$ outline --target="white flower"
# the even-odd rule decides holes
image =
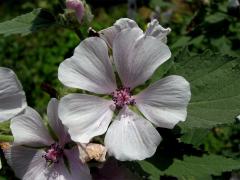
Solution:
[[[17,77],[13,71],[7,68],[1,67],[0,68],[0,122],[11,119],[12,118],[23,111],[26,107],[27,106],[25,94],[21,85]]]
[[[52,180],[56,179],[61,180],[74,180],[79,179],[90,180],[91,178],[87,165],[82,163],[79,158],[79,151],[77,146],[67,148],[67,145],[71,140],[67,132],[58,117],[58,101],[52,98],[48,105],[47,113],[50,127],[57,137],[57,139],[53,139],[47,128],[45,126],[40,116],[34,109],[27,107],[25,113],[12,119],[10,126],[14,137],[14,142],[12,147],[5,151],[5,156],[9,164],[13,169],[17,177],[26,180]]]
[[[100,35],[100,37],[106,41],[109,46],[110,47],[112,48],[113,41],[117,34],[122,31],[122,30],[127,29],[137,28],[138,26],[136,22],[130,19],[126,18],[122,18],[118,20],[117,20],[114,25],[110,27],[103,30],[99,31]],[[164,43],[167,43],[167,36],[171,31],[171,29],[169,28],[163,28],[156,19],[154,19],[149,23],[147,27],[148,27],[145,33],[145,35],[150,36],[157,38]]]
[[[107,131],[105,138],[105,144],[110,154],[115,156],[118,160],[141,160],[151,156],[155,153],[157,147],[161,140],[160,136],[152,123],[157,127],[172,128],[180,121],[185,121],[187,114],[187,106],[191,96],[189,83],[183,77],[174,75],[166,77],[156,82],[138,94],[132,97],[131,91],[136,87],[145,83],[159,66],[170,58],[171,53],[167,45],[161,42],[158,38],[144,34],[141,29],[137,27],[123,29],[119,32],[114,39],[112,45],[113,61],[117,72],[122,82],[122,86],[117,86],[113,67],[110,59],[107,45],[101,38],[95,37],[88,38],[81,42],[76,48],[73,56],[61,63],[58,74],[59,80],[65,85],[70,87],[83,89],[98,94],[108,94],[113,99],[106,99],[92,95],[82,94],[70,94],[62,98],[59,105],[59,116],[63,123],[69,128],[69,132],[73,140],[78,142],[85,143],[89,142],[91,138],[103,134]],[[145,117],[142,116],[132,111],[128,106],[136,106]],[[120,113],[115,117],[109,128],[108,127],[113,117],[113,112],[116,108]]]

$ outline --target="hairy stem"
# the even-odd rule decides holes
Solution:
[[[0,135],[0,142],[13,142],[14,138],[12,135]]]
[[[74,29],[75,33],[76,33],[81,41],[82,39],[83,41],[84,37],[81,31],[79,30],[81,29],[75,28]]]

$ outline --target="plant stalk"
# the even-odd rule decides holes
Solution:
[[[0,135],[0,142],[13,142],[14,138],[12,135]]]

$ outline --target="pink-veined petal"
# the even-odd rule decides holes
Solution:
[[[75,146],[75,148],[67,150],[67,149],[64,150],[64,154],[65,158],[61,158],[58,163],[52,164],[53,165],[49,168],[48,169],[48,174],[46,174],[46,178],[44,179],[53,180],[79,180],[77,179],[84,180],[91,180],[91,177],[89,169],[87,165],[82,163],[81,162],[79,158],[79,152],[77,148]]]
[[[12,119],[10,127],[13,135],[14,137],[14,144],[17,145],[27,145],[33,147],[40,147],[46,145],[51,145],[52,142],[53,144],[53,140],[49,134],[48,130],[46,129],[40,116],[35,110],[29,107],[27,107],[25,113],[16,117]]]
[[[114,23],[114,25],[108,28],[104,29],[100,31],[99,30],[100,37],[106,41],[110,48],[112,48],[113,41],[117,34],[118,33],[122,30],[127,29],[131,29],[135,27],[138,27],[137,23],[134,21],[130,19],[126,18],[122,18],[118,20]]]
[[[11,119],[13,117],[23,111],[27,106],[25,94],[21,85],[17,77],[13,71],[7,68],[1,67],[0,68],[0,122]]]
[[[111,107],[112,101],[103,99],[96,96],[81,94],[70,94],[60,99],[59,110],[59,116],[63,123],[68,129],[69,134],[74,141],[82,143],[89,143],[90,139],[101,134],[105,133],[112,118],[113,114],[113,110]]]
[[[149,24],[148,22],[148,27],[145,33],[146,36],[152,36],[158,39],[164,43],[166,44],[167,42],[167,36],[171,31],[171,29],[169,28],[163,28],[155,18],[154,20],[152,20]]]
[[[108,48],[105,42],[100,38],[96,37],[92,37],[86,39],[79,44],[75,49],[74,53],[72,57],[67,59],[60,64],[58,72],[58,77],[61,82],[65,85],[70,87],[83,89],[92,92],[101,94],[105,94],[112,93],[116,88],[116,84],[112,66],[108,54]]]
[[[50,165],[47,163],[43,156],[46,153],[42,150],[38,150],[21,146],[13,146],[4,152],[8,163],[14,170],[16,176],[24,180],[45,180],[43,179],[54,180],[56,179],[61,180],[74,180],[79,179],[90,180],[91,178],[89,170],[87,164],[82,164],[78,157],[78,151],[76,147],[70,150],[64,150],[64,154],[67,159],[69,167],[65,165],[63,158],[60,159],[58,163],[54,163]]]
[[[132,29],[127,29],[122,31],[118,34],[114,40],[113,45],[113,56],[116,67],[117,70],[124,86],[132,89],[138,85],[143,84],[154,72],[160,65],[170,58],[171,53],[168,47],[163,43],[157,39],[151,36],[147,36],[141,35],[141,32],[139,28],[134,28]]]
[[[152,124],[141,116],[135,113],[126,107],[119,112],[119,114],[110,126],[106,134],[104,142],[109,154],[114,156],[117,159],[122,161],[129,160],[142,160],[146,158],[150,157],[155,153],[156,149],[160,142],[161,138],[159,134]]]
[[[8,163],[12,168],[14,171],[16,176],[21,179],[26,180],[41,180],[46,179],[47,168],[48,166],[45,160],[42,156],[44,153],[44,151],[25,147],[21,146],[12,146],[12,147],[4,152],[6,158]]]
[[[58,105],[59,103],[57,99],[53,98],[52,98],[49,103],[47,109],[48,120],[50,125],[52,129],[56,134],[57,135],[60,142],[60,144],[64,144],[70,141],[71,140],[69,135],[68,134],[67,130],[64,126],[59,118],[58,113]]]
[[[69,167],[71,171],[71,174],[68,172],[65,173],[67,178],[68,176],[70,177],[65,179],[67,180],[69,179],[71,180],[80,179],[87,180],[91,180],[90,170],[89,169],[87,165],[87,164],[81,162],[81,160],[79,158],[79,151],[77,147],[75,147],[69,150],[65,149],[64,152],[69,163]],[[62,167],[63,170],[67,170],[66,167]]]
[[[187,114],[187,106],[190,100],[191,95],[189,83],[181,76],[171,75],[160,80],[151,85],[135,97],[136,105],[146,118],[159,127],[169,128],[173,128],[179,121],[185,121]]]

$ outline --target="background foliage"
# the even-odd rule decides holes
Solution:
[[[227,0],[173,0],[169,1],[159,0],[138,0],[137,5],[137,10],[134,14],[134,18],[142,28],[146,28],[146,24],[154,17],[159,19],[160,23],[165,27],[171,27],[172,31],[169,36],[168,43],[173,55],[172,59],[157,70],[150,81],[154,81],[168,74],[178,74],[183,76],[191,83],[192,97],[188,111],[188,120],[184,123],[180,124],[172,130],[157,128],[164,140],[159,147],[155,156],[145,161],[126,164],[126,166],[146,179],[192,179],[228,179],[240,169],[240,124],[234,120],[240,111],[240,85],[239,81],[240,73],[240,20],[240,7],[229,9]],[[79,37],[72,30],[56,25],[47,26],[54,20],[53,14],[44,13],[40,15],[51,17],[48,22],[40,19],[41,24],[37,24],[37,30],[28,25],[25,18],[22,22],[21,17],[5,24],[0,24],[0,66],[10,67],[15,71],[23,85],[29,105],[35,108],[41,113],[45,113],[46,105],[50,98],[48,94],[44,91],[43,84],[53,86],[61,93],[65,93],[69,89],[64,89],[57,78],[57,67],[66,58],[72,55],[73,50],[80,41]],[[128,7],[127,2],[123,0],[89,0],[88,2],[92,8],[95,17],[90,25],[97,31],[112,25],[116,20],[122,17],[127,17]],[[9,0],[0,2],[0,23],[39,8],[50,9],[54,12],[60,12],[62,1],[52,0],[51,2],[44,0],[23,1]],[[16,179],[3,158],[3,168],[0,172],[2,179]],[[9,134],[8,122],[0,125],[0,134]],[[87,26],[82,26],[82,34],[87,38]],[[12,25],[20,24],[14,31],[10,31]],[[16,32],[23,35],[16,35],[6,36]],[[40,12],[34,10],[33,15]],[[38,28],[43,29],[37,32]]]

